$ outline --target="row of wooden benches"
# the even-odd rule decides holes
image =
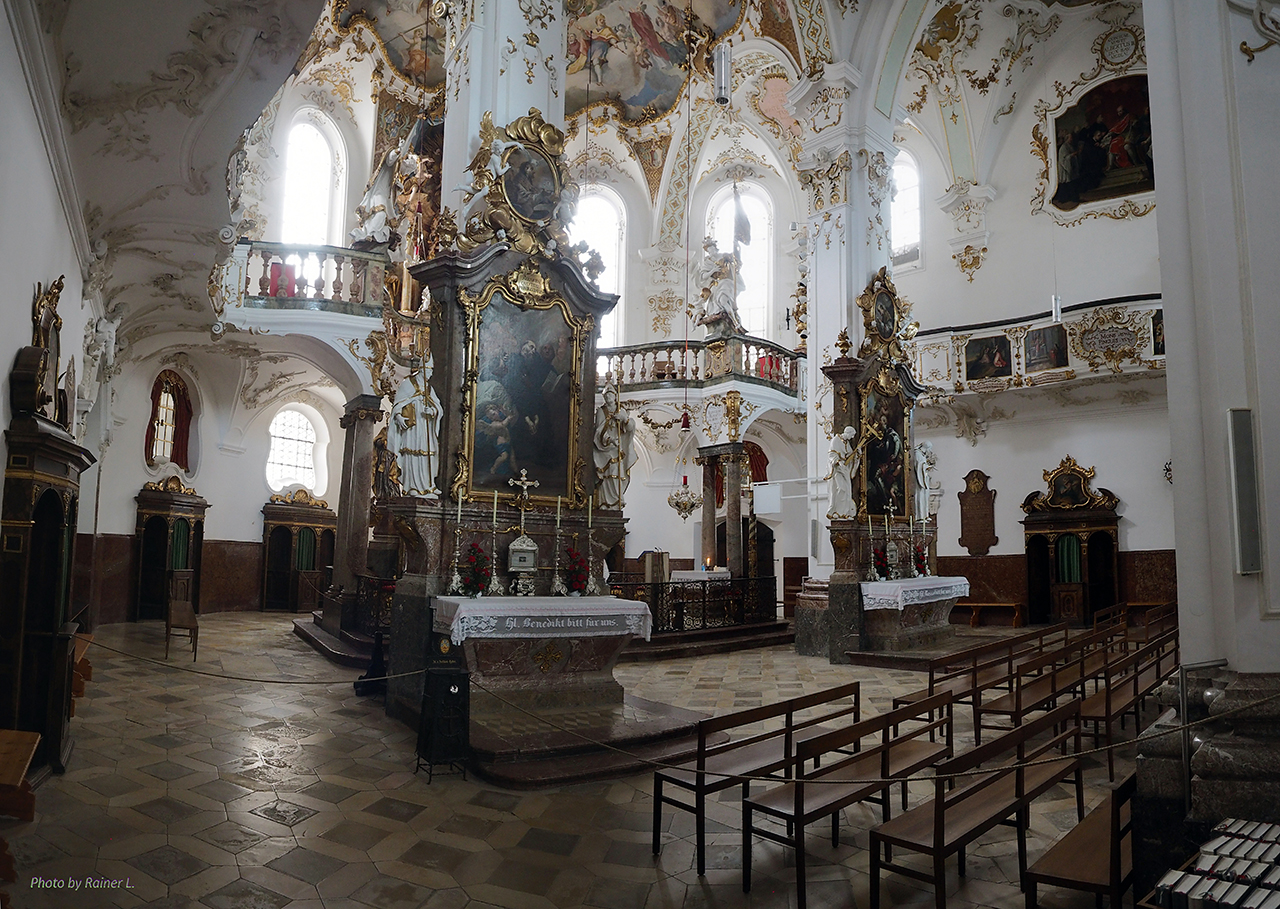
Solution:
[[[1177,666],[1176,629],[1138,647],[1113,630],[1071,636],[1060,626],[977,648],[962,656],[963,668],[930,676],[930,688],[896,700],[890,713],[863,720],[858,683],[701,721],[696,758],[681,767],[658,770],[654,779],[653,852],[659,854],[663,804],[694,813],[698,874],[705,873],[705,808],[707,796],[740,785],[743,792],[744,888],[749,889],[752,842],[757,835],[795,849],[799,903],[804,906],[804,831],[807,826],[829,815],[836,844],[841,810],[861,800],[880,803],[883,823],[872,832],[873,906],[877,904],[880,867],[921,877],[922,872],[892,863],[893,846],[931,855],[939,908],[945,905],[942,860],[957,854],[963,874],[963,846],[999,822],[1018,826],[1020,869],[1026,869],[1025,829],[1030,801],[1067,776],[1075,776],[1079,814],[1084,812],[1078,758],[1023,766],[1071,743],[1077,753],[1084,734],[1111,746],[1111,726],[1131,711],[1136,715],[1143,697]],[[1002,713],[1013,723],[997,738],[957,757],[953,742],[954,705],[966,695],[979,711]],[[934,807],[907,810],[906,778],[932,767],[936,772]],[[998,683],[986,672],[994,661],[1004,666],[1006,692],[983,705],[982,693]],[[890,790],[896,782],[902,786],[903,815],[891,819]],[[750,782],[767,778],[778,785],[753,798]],[[757,823],[765,817],[782,822],[784,833]],[[1091,696],[1083,690],[1087,679],[1101,679]],[[729,733],[745,729],[752,733],[726,742]],[[676,798],[670,790],[682,790],[692,801]],[[1055,733],[1045,741],[1033,742],[1049,729]],[[1114,779],[1114,763],[1108,746],[1109,771]],[[975,734],[980,734],[982,713],[978,711]]]

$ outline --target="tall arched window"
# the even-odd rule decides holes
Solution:
[[[305,245],[324,245],[330,241],[330,224],[336,176],[336,159],[329,141],[315,125],[301,121],[291,128],[287,143],[282,238],[283,243]]]
[[[272,488],[278,490],[292,484],[300,484],[315,492],[317,485],[317,475],[315,463],[315,451],[317,439],[316,429],[309,418],[297,410],[287,409],[279,411],[272,421],[269,428],[271,443],[266,466],[266,475],[268,483]]]
[[[619,196],[611,189],[598,185],[588,185],[580,194],[574,219],[570,227],[570,238],[573,243],[583,242],[600,254],[605,269],[596,280],[600,290],[609,293],[622,294],[624,285],[624,258],[626,228],[625,206]],[[620,300],[617,306],[601,320],[599,347],[615,347],[621,343],[621,313],[624,303]]]
[[[739,317],[747,334],[768,337],[770,322],[772,275],[774,255],[771,199],[761,186],[748,183],[735,184],[716,193],[709,208],[708,232],[715,240],[718,248],[722,253],[732,252],[736,248],[741,259],[738,286],[737,304]]]
[[[145,439],[144,447],[147,463],[153,466],[160,460],[168,460],[184,470],[190,470],[189,440],[193,411],[185,382],[176,374],[169,370],[163,370],[155,380],[151,395],[151,414]]]
[[[891,259],[894,266],[918,264],[920,259],[921,225],[921,189],[919,168],[913,157],[905,151],[900,151],[895,159],[893,167],[893,196],[891,206],[890,236],[891,242]]]

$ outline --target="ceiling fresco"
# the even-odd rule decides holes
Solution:
[[[686,78],[685,4],[668,0],[568,0],[565,4],[566,28],[566,113],[571,118],[588,106],[605,103],[615,108],[626,123],[654,120],[667,112],[679,97]],[[345,28],[362,21],[370,26],[382,41],[389,62],[409,80],[421,85],[435,86],[444,82],[444,22],[432,15],[433,0],[331,0],[333,17]],[[745,0],[691,0],[692,27],[699,50],[705,54],[713,38],[739,29],[745,8]],[[770,0],[769,13],[785,23],[790,46],[796,44],[786,0]]]

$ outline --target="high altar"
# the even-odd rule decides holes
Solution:
[[[394,392],[385,446],[371,555],[402,569],[392,604],[391,675],[415,672],[428,664],[429,618],[462,650],[472,678],[472,717],[513,710],[513,702],[535,709],[621,707],[624,693],[612,676],[613,663],[632,635],[648,636],[650,620],[646,604],[601,596],[603,556],[623,539],[624,441],[615,397],[596,407],[596,322],[616,304],[616,296],[599,292],[591,279],[599,258],[571,248],[564,228],[572,217],[578,190],[565,173],[562,133],[532,110],[503,128],[484,117],[466,206],[457,218],[445,208],[419,246],[428,254],[401,275],[404,305],[388,313],[389,356],[410,369]],[[420,674],[389,682],[388,710],[410,721],[417,719],[423,684]],[[479,598],[463,596],[471,546],[479,546],[492,567]],[[570,597],[570,562],[586,559],[585,597]]]
[[[885,268],[880,269],[857,300],[864,322],[864,339],[855,358],[845,330],[838,341],[839,357],[822,369],[835,388],[830,454],[831,505],[828,514],[835,562],[826,603],[797,603],[796,644],[799,653],[827,655],[832,662],[846,662],[849,651],[900,650],[937,644],[953,635],[948,616],[958,597],[968,595],[968,579],[931,577],[936,559],[936,503],[933,499],[932,451],[926,444],[912,447],[911,414],[914,403],[927,389],[915,379],[904,347],[917,329]]]

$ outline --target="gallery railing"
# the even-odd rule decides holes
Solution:
[[[602,381],[606,374],[624,389],[674,383],[704,385],[730,378],[760,383],[799,394],[801,375],[800,360],[805,356],[766,340],[741,334],[713,341],[666,341],[599,350]]]
[[[618,597],[646,602],[651,610],[654,634],[675,633],[753,624],[772,621],[776,618],[776,583],[774,578],[736,578],[686,582],[648,583],[634,577],[614,574],[609,577],[610,592]]]
[[[388,263],[387,255],[329,246],[309,246],[245,240],[236,246],[224,271],[222,291],[228,305],[260,309],[324,311],[382,319],[383,283]]]
[[[386,638],[390,635],[392,619],[391,607],[395,589],[395,582],[386,579],[361,575],[357,577],[356,618],[356,627],[359,632],[371,637],[380,630]]]

